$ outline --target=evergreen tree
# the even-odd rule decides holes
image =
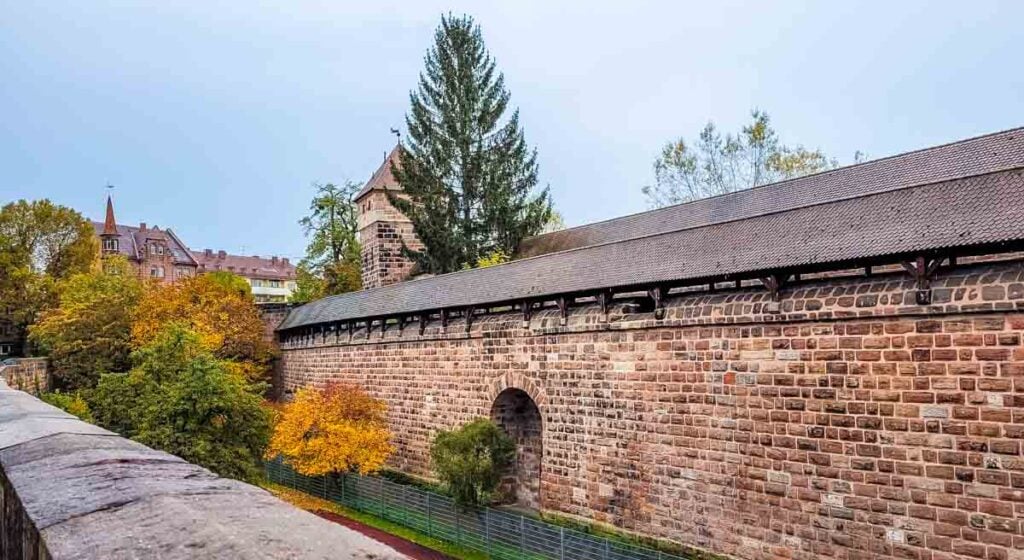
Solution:
[[[443,17],[435,36],[435,44],[425,58],[425,71],[420,76],[418,91],[410,93],[411,109],[406,118],[409,138],[403,143],[399,163],[392,170],[406,197],[388,192],[391,203],[410,219],[425,249],[418,252],[403,246],[404,254],[415,261],[422,272],[443,273],[458,270],[498,251],[512,255],[523,238],[539,233],[550,220],[552,209],[548,189],[533,193],[537,183],[536,151],[527,147],[516,110],[503,120],[510,98],[494,60],[485,48],[480,29],[470,17]]]

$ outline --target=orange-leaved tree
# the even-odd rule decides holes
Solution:
[[[270,357],[271,348],[264,336],[265,330],[253,298],[244,279],[227,273],[211,273],[185,279],[172,284],[156,284],[149,286],[138,305],[132,327],[132,342],[137,349],[152,342],[170,322],[182,323],[189,330],[197,334],[203,347],[222,360],[230,360],[234,368],[254,380],[266,374],[266,363]]]
[[[304,388],[297,391],[294,400],[282,406],[266,455],[269,459],[280,456],[299,473],[310,476],[357,471],[363,475],[379,470],[393,450],[390,431],[387,424],[385,403],[371,396],[357,385],[337,383],[323,388]]]

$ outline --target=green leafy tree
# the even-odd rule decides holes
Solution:
[[[0,311],[3,315],[0,319],[13,325],[20,341],[24,342],[27,326],[32,323],[40,312],[56,303],[58,282],[75,274],[88,271],[98,256],[98,243],[91,223],[74,210],[54,204],[48,200],[28,201],[21,200],[4,205],[0,211]]]
[[[479,26],[469,17],[443,17],[435,36],[435,43],[426,56],[424,73],[420,75],[418,91],[410,94],[411,108],[405,119],[409,134],[400,151],[399,164],[391,167],[402,194],[388,192],[390,202],[410,220],[425,249],[418,251],[403,246],[403,254],[414,260],[421,272],[442,273],[456,271],[497,250],[512,255],[523,238],[539,233],[550,220],[551,202],[547,188],[535,193],[537,181],[536,151],[527,146],[516,109],[505,119],[510,97],[495,62],[486,49]]]
[[[91,272],[76,274],[58,284],[59,304],[41,313],[36,323],[29,328],[29,338],[39,350],[49,356],[53,378],[58,387],[71,391],[94,386],[101,372],[127,371],[130,364],[132,315],[142,293],[142,283],[123,256],[106,257],[102,267],[95,267]]]
[[[290,298],[290,302],[303,303],[326,297],[326,284],[323,278],[310,271],[306,264],[300,262],[296,269],[296,287]]]
[[[515,456],[515,445],[500,427],[490,419],[480,418],[454,430],[438,432],[432,443],[430,451],[434,472],[459,504],[467,506],[484,505],[489,503],[505,471]]]
[[[297,288],[291,301],[303,302],[325,296],[354,291],[361,288],[360,266],[361,262],[360,247],[357,236],[357,208],[352,199],[360,187],[357,183],[347,182],[340,186],[331,183],[315,185],[317,191],[310,205],[310,214],[299,221],[309,239],[305,256],[298,265]]]
[[[270,436],[270,416],[259,395],[226,361],[215,357],[196,334],[179,323],[171,323],[150,343],[133,354],[134,368],[126,374],[104,374],[90,397],[90,409],[99,424],[149,446],[168,452],[205,467],[223,476],[252,481],[259,479],[261,456]]]
[[[737,134],[722,135],[712,121],[708,123],[693,144],[681,138],[666,144],[654,164],[655,182],[642,189],[652,207],[660,207],[728,193],[778,181],[833,169],[839,164],[819,150],[808,150],[801,146],[790,147],[783,144],[772,127],[767,113],[756,110],[752,112],[752,121]]]

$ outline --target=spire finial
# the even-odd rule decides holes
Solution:
[[[105,220],[104,224],[103,235],[117,235],[116,221],[115,219],[112,201],[112,197],[110,193],[114,187],[108,184],[106,188],[108,189],[108,195],[107,199]]]

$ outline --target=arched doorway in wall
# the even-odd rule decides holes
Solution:
[[[525,391],[515,388],[507,388],[499,393],[492,406],[490,418],[503,428],[516,445],[516,456],[504,484],[517,505],[533,509],[540,509],[540,488],[542,451],[542,420],[539,409],[533,399]]]

